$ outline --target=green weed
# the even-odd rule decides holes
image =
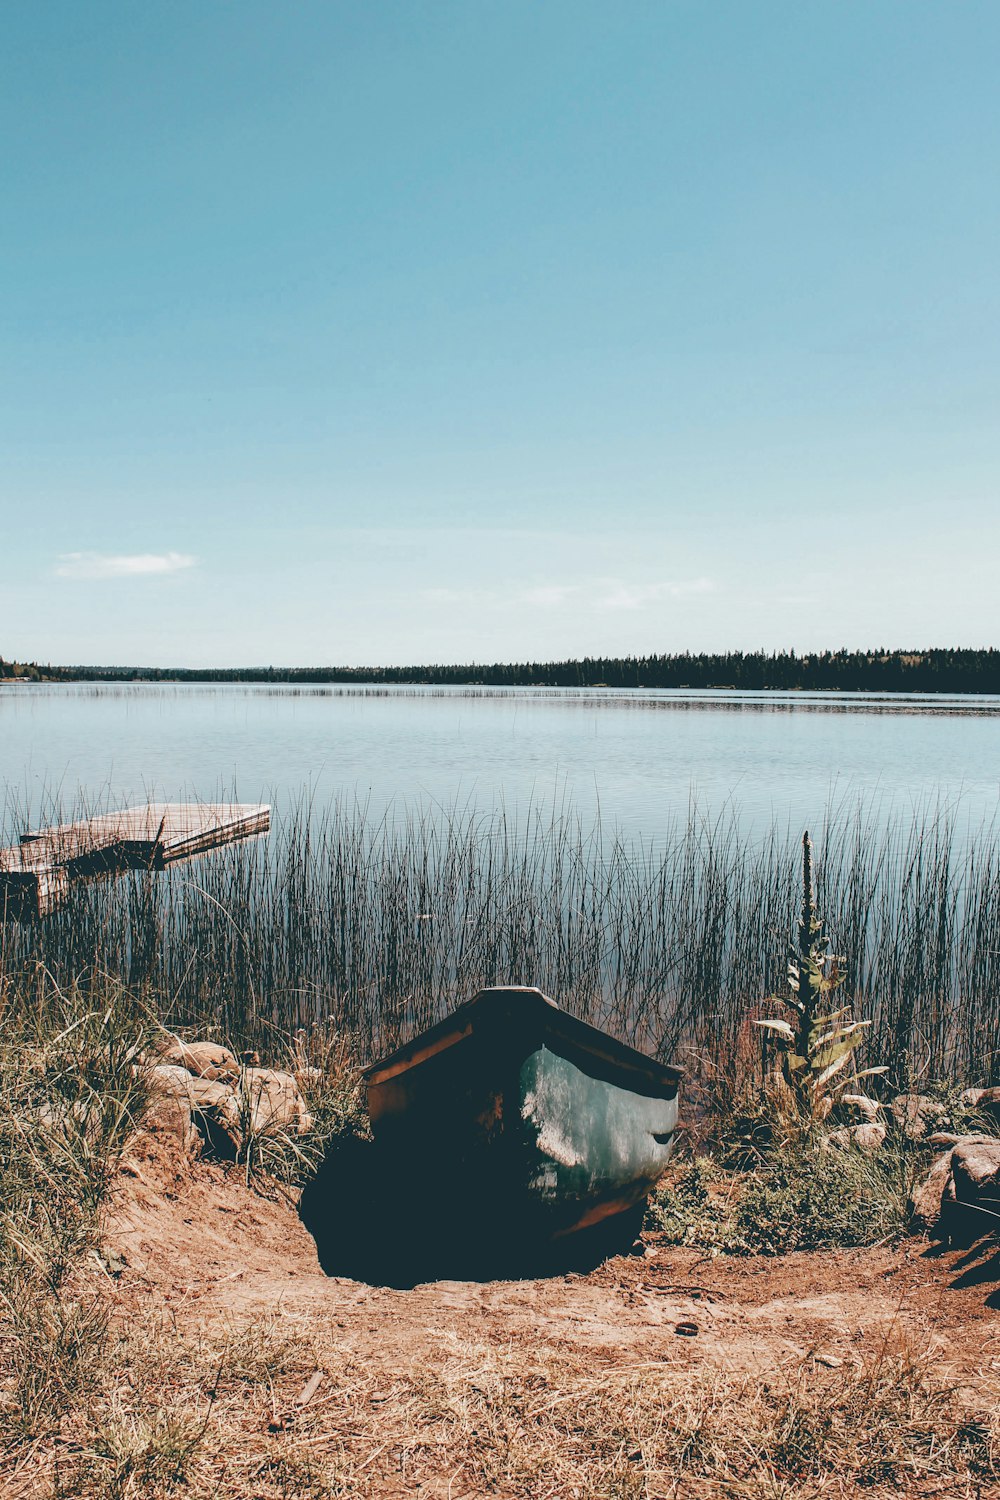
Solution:
[[[828,1249],[871,1245],[902,1236],[906,1230],[907,1202],[915,1171],[916,1153],[907,1150],[895,1153],[891,1148],[880,1158],[814,1143],[775,1149],[760,1157],[751,1171],[731,1173],[701,1157],[663,1184],[652,1197],[647,1222],[671,1243],[694,1245],[718,1252],[775,1255],[797,1250]]]

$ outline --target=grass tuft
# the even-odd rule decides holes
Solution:
[[[0,1371],[0,1405],[8,1430],[30,1438],[50,1429],[92,1381],[107,1333],[101,1301],[68,1285],[81,1260],[99,1247],[99,1213],[126,1144],[146,1105],[146,1086],[140,1061],[151,1027],[149,1016],[113,979],[105,982],[98,1001],[98,988],[59,990],[40,969],[26,982],[0,981],[0,1308],[3,1359]]]
[[[651,1200],[646,1224],[660,1232],[668,1243],[699,1246],[719,1253],[774,1255],[800,1250],[817,1250],[875,1245],[902,1238],[907,1228],[907,1204],[921,1155],[903,1146],[889,1146],[875,1157],[856,1150],[834,1150],[817,1141],[778,1148],[758,1157],[751,1171],[733,1172],[701,1156],[668,1175]]]

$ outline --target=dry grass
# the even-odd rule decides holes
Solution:
[[[87,1397],[107,1338],[107,1313],[101,1297],[72,1286],[74,1272],[87,1259],[99,1265],[99,1212],[126,1144],[146,1105],[143,1071],[135,1066],[149,1029],[147,1016],[115,982],[108,982],[98,1007],[92,994],[60,991],[43,971],[15,986],[0,970],[0,1423],[10,1442],[33,1437]]]
[[[973,1412],[935,1376],[934,1361],[890,1340],[842,1369],[830,1370],[808,1358],[761,1378],[659,1362],[595,1369],[556,1351],[441,1339],[432,1361],[387,1369],[348,1358],[331,1343],[293,1336],[279,1327],[233,1329],[226,1338],[188,1342],[166,1323],[152,1330],[123,1329],[109,1344],[101,1389],[62,1426],[59,1437],[9,1456],[6,1477],[11,1500],[46,1496],[87,1500],[154,1500],[174,1494],[193,1500],[323,1500],[329,1496],[503,1497],[507,1500],[665,1500],[670,1497],[740,1500],[909,1493],[970,1497],[989,1493],[998,1478],[997,1428],[993,1415]],[[317,1393],[302,1410],[295,1399],[315,1368],[324,1374]]]
[[[933,1358],[892,1337],[833,1369],[807,1356],[751,1376],[682,1357],[628,1364],[545,1344],[544,1325],[532,1340],[472,1341],[429,1329],[418,1359],[384,1328],[362,1355],[348,1350],[328,1321],[276,1314],[271,1326],[239,1324],[201,1335],[119,1284],[100,1247],[100,1208],[144,1095],[134,1060],[145,1044],[147,1017],[116,984],[106,985],[100,1007],[93,991],[61,993],[40,973],[35,989],[10,990],[0,1048],[0,1492],[12,1500],[246,1500],[291,1500],[496,1497],[503,1500],[668,1500],[791,1500],[870,1493],[970,1497],[997,1493],[1000,1471],[996,1413],[982,1411],[941,1377]],[[330,1129],[354,1118],[354,1078],[348,1059],[316,1034],[302,1041],[302,1063],[338,1082],[330,1103]],[[301,1410],[296,1400],[316,1369],[323,1381]]]

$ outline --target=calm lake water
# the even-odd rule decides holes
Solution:
[[[135,685],[126,687],[30,685],[0,688],[0,777],[8,836],[25,815],[46,819],[55,803],[122,803],[155,796],[170,800],[236,798],[271,801],[279,812],[307,796],[317,808],[357,800],[378,814],[472,805],[522,816],[529,807],[570,808],[587,825],[599,812],[603,825],[656,845],[694,803],[704,819],[733,814],[750,838],[770,828],[818,828],[828,810],[850,811],[861,801],[878,821],[946,807],[962,831],[994,820],[1000,809],[1000,698],[671,691],[324,688]]]

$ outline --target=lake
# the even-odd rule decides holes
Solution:
[[[48,816],[54,804],[219,798],[271,801],[279,811],[308,796],[316,807],[357,800],[379,816],[408,808],[504,807],[517,818],[529,807],[569,808],[588,826],[599,812],[603,826],[657,846],[694,803],[703,819],[733,815],[750,839],[770,828],[818,827],[827,811],[863,804],[880,820],[946,806],[961,831],[994,820],[1000,807],[1000,698],[968,697],[620,690],[152,685],[33,685],[0,687],[0,769],[7,824]]]
[[[822,906],[845,966],[844,1000],[873,1022],[865,1056],[907,1079],[914,1059],[940,1077],[1000,1081],[1000,998],[995,969],[1000,946],[1000,700],[718,692],[341,687],[40,685],[0,689],[0,772],[8,836],[77,808],[153,798],[270,800],[277,814],[271,836],[165,872],[162,878],[74,882],[66,905],[43,922],[5,924],[5,953],[12,966],[38,964],[67,983],[84,970],[124,974],[130,984],[150,985],[184,1024],[208,1024],[245,1041],[316,1022],[350,1033],[368,1057],[415,1033],[486,983],[536,983],[572,1010],[663,1056],[691,1042],[722,1063],[739,1049],[748,1007],[781,986],[799,892],[797,840],[806,826],[815,836]]]

